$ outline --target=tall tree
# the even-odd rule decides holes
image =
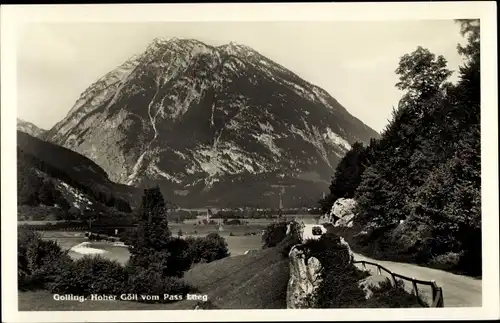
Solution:
[[[413,53],[403,55],[400,59],[399,65],[395,72],[399,77],[399,81],[395,86],[400,90],[406,92],[400,102],[400,105],[410,105],[417,102],[425,101],[437,94],[445,90],[450,84],[448,80],[452,73],[447,67],[447,60],[441,55],[437,56],[419,45]]]
[[[145,189],[143,194],[140,208],[140,212],[141,220],[146,221],[150,224],[161,222],[166,220],[167,216],[166,209],[166,204],[162,194],[158,186],[149,189]]]
[[[124,237],[124,242],[132,247],[130,250],[131,254],[131,261],[134,263],[140,263],[147,266],[147,262],[152,253],[158,252],[166,250],[171,234],[165,209],[165,201],[159,187],[154,187],[149,189],[145,189],[140,207],[137,211],[138,222],[137,227],[127,233]]]

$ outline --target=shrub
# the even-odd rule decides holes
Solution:
[[[180,238],[169,237],[165,243],[165,248],[162,250],[147,249],[143,248],[141,252],[136,252],[131,255],[129,262],[131,266],[136,266],[145,269],[154,269],[164,276],[176,276],[181,277],[186,270],[188,270],[193,262],[193,257],[189,240]]]
[[[174,298],[164,299],[164,294],[177,295],[182,295],[184,299],[187,293],[195,291],[195,289],[182,280],[174,277],[165,277],[158,271],[151,268],[149,270],[131,266],[127,266],[128,279],[127,286],[128,293],[148,295],[158,295],[160,300],[148,300],[139,298],[138,302],[159,303],[166,303],[178,300]]]
[[[167,249],[168,255],[167,260],[167,264],[166,268],[163,268],[163,274],[167,276],[176,276],[181,277],[185,271],[189,269],[193,261],[192,256],[189,252],[189,243],[183,239],[179,238],[171,238],[167,244]]]
[[[267,248],[274,247],[280,243],[285,237],[286,236],[287,224],[286,222],[278,222],[280,223],[275,223],[269,224],[266,228],[262,239],[264,243],[263,248]]]
[[[391,282],[388,278],[384,281],[377,287],[372,289],[373,294],[371,298],[367,300],[365,305],[362,307],[373,308],[400,308],[423,307],[429,307],[424,302],[420,301],[413,295],[405,291],[402,281],[398,281],[398,284],[394,287]]]
[[[288,258],[291,248],[296,245],[302,243],[300,242],[302,241],[297,238],[292,236],[288,236],[275,247],[278,248],[279,248],[281,253],[283,257]]]
[[[60,274],[56,277],[55,281],[50,284],[50,290],[54,293],[80,295],[87,296],[91,294],[97,294],[118,295],[129,291],[126,285],[127,279],[127,274],[124,268],[118,262],[105,259],[99,256],[85,256],[75,261],[69,266],[60,271]]]
[[[60,247],[55,241],[46,240],[42,240],[39,234],[29,229],[19,228],[18,235],[18,288],[22,290],[30,289],[43,288],[49,283],[55,280],[60,270],[66,268],[72,263],[71,258]]]
[[[436,256],[435,256],[431,259],[430,263],[433,267],[446,270],[453,269],[458,265],[462,256],[462,254],[453,252],[449,252],[444,254]]]
[[[230,256],[225,239],[216,233],[212,233],[204,237],[200,237],[194,238],[190,237],[185,240],[189,245],[189,254],[191,259],[193,263],[206,262],[210,262]]]
[[[227,257],[231,254],[229,254],[228,246],[224,238],[219,235],[220,234],[214,233],[209,233],[203,240],[202,258],[206,259],[207,262],[211,262],[217,260]]]

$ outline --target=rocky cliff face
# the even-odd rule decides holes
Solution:
[[[169,198],[181,204],[188,201],[200,205],[240,206],[243,200],[255,205],[277,207],[282,185],[288,187],[282,198],[286,207],[307,204],[308,192],[315,203],[317,195],[326,188],[337,162],[355,141],[365,142],[379,135],[354,117],[324,90],[308,82],[247,46],[232,43],[214,48],[195,40],[184,39],[156,40],[140,55],[132,58],[93,84],[82,94],[66,117],[52,128],[46,136],[49,140],[85,155],[106,170],[111,180],[137,186],[160,184]]]

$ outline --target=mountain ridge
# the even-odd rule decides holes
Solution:
[[[21,131],[37,138],[42,139],[43,139],[48,130],[41,128],[30,122],[24,120],[20,118],[16,118],[17,124],[17,130]]]

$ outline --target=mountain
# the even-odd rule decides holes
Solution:
[[[25,121],[19,118],[17,118],[17,130],[38,138],[43,139],[45,133],[48,130],[42,129],[38,127],[32,123]]]
[[[72,206],[84,210],[86,205],[90,210],[101,211],[110,207],[122,212],[130,212],[130,206],[128,201],[133,199],[134,194],[139,194],[138,190],[128,186],[111,182],[104,170],[87,158],[63,147],[41,140],[21,131],[17,131],[17,176],[18,204],[36,207],[41,205],[50,206],[58,206],[67,209]]]
[[[257,206],[278,207],[280,196],[285,207],[315,204],[317,198],[326,189],[337,162],[355,141],[367,142],[378,134],[352,115],[324,90],[308,82],[249,47],[232,42],[216,48],[195,40],[175,38],[167,41],[155,39],[141,55],[135,56],[100,79],[83,92],[65,118],[47,132],[48,140],[73,150],[91,159],[105,170],[113,181],[136,186],[159,184],[167,198],[183,206]]]

